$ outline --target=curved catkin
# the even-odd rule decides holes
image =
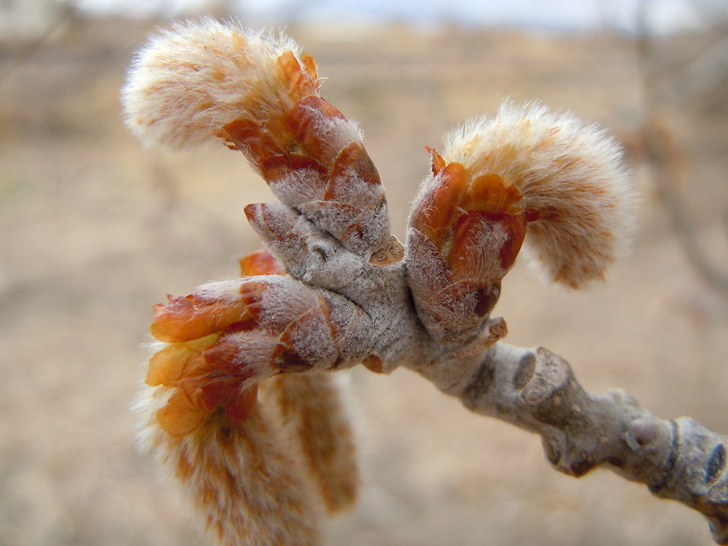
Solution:
[[[218,411],[194,432],[183,437],[173,437],[165,433],[157,421],[157,411],[165,402],[167,388],[157,389],[145,388],[137,399],[135,408],[144,419],[144,425],[138,436],[141,451],[152,453],[166,473],[180,482],[199,512],[204,515],[208,532],[217,538],[222,546],[267,546],[278,545],[315,546],[322,543],[318,524],[323,511],[312,484],[305,476],[302,459],[285,432],[279,429],[277,410],[259,403],[245,421],[235,420]]]
[[[332,514],[352,507],[356,501],[360,478],[356,457],[353,433],[346,414],[339,386],[331,374],[320,373],[307,375],[299,374],[281,374],[266,382],[262,388],[265,400],[276,405],[290,435],[299,445],[308,475],[316,483],[327,510]]]
[[[288,53],[300,61],[298,46],[289,37],[253,32],[228,23],[219,23],[211,18],[200,22],[177,23],[169,30],[150,38],[148,44],[136,55],[121,96],[126,125],[147,147],[179,148],[217,139],[226,124],[241,118],[262,122],[284,116],[301,97],[281,70],[279,58]],[[316,91],[318,83],[315,79],[306,88],[306,95]]]
[[[621,165],[621,151],[618,145],[595,126],[586,126],[571,114],[554,114],[538,103],[520,106],[504,103],[495,118],[484,117],[471,120],[445,137],[445,149],[442,155],[446,162],[461,162],[475,177],[491,173],[501,176],[507,186],[515,186],[524,196],[517,206],[537,212],[538,220],[529,223],[524,248],[542,274],[550,280],[576,289],[603,278],[606,268],[628,249],[634,226],[634,196],[629,178]]]

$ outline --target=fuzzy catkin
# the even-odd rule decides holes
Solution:
[[[278,58],[287,51],[299,60],[299,47],[288,37],[257,32],[207,19],[200,23],[177,23],[169,30],[150,38],[149,43],[138,53],[128,74],[127,83],[121,92],[126,127],[148,147],[180,148],[217,139],[223,126],[237,119],[243,118],[261,122],[284,116],[300,98],[288,88],[278,71]]]
[[[352,430],[340,397],[341,392],[333,376],[327,373],[306,374],[278,375],[264,383],[263,396],[265,400],[276,405],[280,413],[280,419],[292,437],[299,445],[308,474],[317,485],[326,508],[332,514],[352,507],[356,501],[360,478],[356,457]]]
[[[524,197],[517,206],[538,212],[539,220],[529,223],[524,248],[538,270],[548,280],[577,289],[603,277],[605,270],[628,249],[634,229],[634,205],[636,201],[629,178],[621,164],[621,151],[618,145],[594,125],[586,126],[571,114],[555,114],[540,104],[513,105],[505,101],[494,118],[484,117],[473,119],[446,135],[443,156],[446,162],[461,162],[474,178],[480,175],[493,173],[502,177],[506,186],[515,186]]]
[[[136,409],[145,422],[138,436],[141,451],[153,454],[165,472],[183,484],[188,496],[205,519],[207,529],[216,535],[221,546],[314,546],[320,543],[319,524],[322,508],[309,479],[305,478],[304,463],[293,440],[280,426],[278,409],[259,403],[245,421],[232,419],[219,411],[192,433],[182,437],[171,437],[157,423],[156,412],[166,399],[165,387],[154,389],[146,387],[137,399]]]

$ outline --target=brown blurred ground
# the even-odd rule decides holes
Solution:
[[[237,275],[236,258],[260,247],[241,210],[245,204],[271,198],[267,189],[237,154],[218,148],[174,155],[145,152],[121,125],[117,96],[131,55],[149,29],[121,21],[74,22],[39,45],[4,44],[0,56],[0,546],[189,545],[201,543],[198,527],[172,485],[158,481],[153,466],[136,455],[129,406],[139,382],[151,305],[167,293],[184,294],[201,282]],[[687,546],[711,544],[706,525],[699,516],[678,505],[653,499],[645,489],[602,471],[577,481],[553,472],[543,458],[538,439],[502,423],[472,415],[417,376],[404,370],[384,378],[358,369],[347,373],[349,405],[359,434],[366,486],[357,511],[331,523],[331,545],[664,545]],[[615,36],[562,37],[451,29],[436,34],[391,27],[377,31],[289,28],[289,32],[316,56],[326,81],[323,94],[364,128],[367,145],[387,186],[395,235],[402,237],[409,203],[429,164],[421,145],[439,146],[442,132],[469,116],[494,111],[505,96],[517,101],[537,99],[603,124],[629,141],[639,123],[641,82],[633,42]],[[637,143],[631,158],[642,197],[641,230],[632,255],[614,268],[608,283],[584,295],[544,286],[520,263],[507,279],[497,312],[508,319],[510,343],[546,346],[568,358],[587,389],[598,391],[620,385],[662,417],[691,416],[717,430],[728,432],[727,300],[705,283],[685,258],[641,162]],[[725,267],[728,245],[721,216],[728,208],[728,117],[703,105],[665,108],[663,116],[684,156],[683,200],[713,261]],[[679,65],[705,37],[674,38],[660,45],[660,63]]]

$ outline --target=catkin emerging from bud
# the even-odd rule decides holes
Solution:
[[[310,57],[299,57],[299,47],[288,37],[254,32],[210,19],[201,24],[192,22],[175,24],[171,29],[151,38],[147,46],[139,52],[129,73],[128,82],[121,93],[126,125],[146,146],[180,148],[220,137],[223,126],[239,118],[276,126],[303,96],[317,94],[318,82],[313,61]],[[286,59],[295,59],[307,68],[305,77],[286,73]]]
[[[634,227],[633,212],[635,199],[628,177],[620,163],[621,153],[619,146],[595,126],[585,126],[571,114],[555,115],[543,106],[533,103],[519,108],[505,102],[494,119],[485,117],[471,120],[445,137],[444,162],[459,162],[475,177],[492,174],[502,177],[506,187],[515,186],[523,197],[515,206],[538,213],[538,221],[528,222],[528,232],[524,247],[547,279],[574,288],[578,288],[603,277],[606,268],[627,249]]]

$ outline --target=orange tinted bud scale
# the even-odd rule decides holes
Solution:
[[[448,239],[453,222],[458,212],[459,204],[467,187],[464,168],[460,163],[451,163],[437,172],[438,180],[438,185],[424,200],[413,215],[412,226],[424,233],[441,251]]]
[[[476,210],[491,213],[515,213],[519,211],[512,206],[522,200],[522,193],[514,186],[510,186],[506,187],[503,179],[500,175],[493,173],[487,173],[479,176],[472,180],[467,191],[464,195],[461,205],[465,210]]]
[[[199,339],[188,342],[170,344],[157,352],[150,359],[145,380],[146,384],[152,386],[164,385],[169,386],[176,386],[187,377],[195,374],[205,364],[201,354],[205,349],[216,342],[219,336],[217,333]]]
[[[288,50],[283,53],[278,57],[277,64],[277,70],[280,81],[287,82],[288,94],[295,100],[299,100],[303,97],[314,94],[318,92],[318,87],[316,69],[316,63],[311,55],[306,55],[302,62],[304,65],[303,69],[292,51]]]
[[[264,249],[250,254],[239,260],[241,271],[241,276],[274,275],[281,275],[285,274],[285,270],[282,264],[266,249]]]
[[[172,394],[168,401],[166,406],[157,411],[156,417],[163,430],[173,437],[183,437],[199,428],[211,415],[212,411],[205,407],[198,398],[194,399],[188,396],[186,392],[182,390],[178,390]]]
[[[431,154],[431,169],[433,174],[436,175],[445,167],[447,163],[441,155],[435,150],[424,145],[424,149]]]
[[[153,360],[157,361],[153,367],[150,362],[150,367],[158,370],[148,375],[147,383],[152,385],[159,376],[160,361],[175,372],[162,377],[164,385],[176,388],[164,407],[157,412],[157,418],[163,429],[173,436],[183,436],[193,431],[208,419],[219,404],[225,403],[226,412],[229,416],[240,419],[247,417],[255,403],[255,387],[243,389],[243,381],[253,374],[240,363],[239,355],[224,338],[205,349],[200,355],[199,351],[191,357],[182,353],[173,345],[154,355]]]
[[[308,54],[303,54],[300,60],[303,67],[313,81],[318,81],[318,74],[317,70],[318,68],[315,59],[312,55]],[[318,89],[318,83],[317,86]]]
[[[246,319],[246,310],[243,300],[231,301],[221,301],[193,295],[185,297],[170,297],[167,305],[158,304],[154,306],[155,315],[150,330],[153,336],[161,341],[172,342],[182,342],[200,338],[224,329],[231,324]]]

